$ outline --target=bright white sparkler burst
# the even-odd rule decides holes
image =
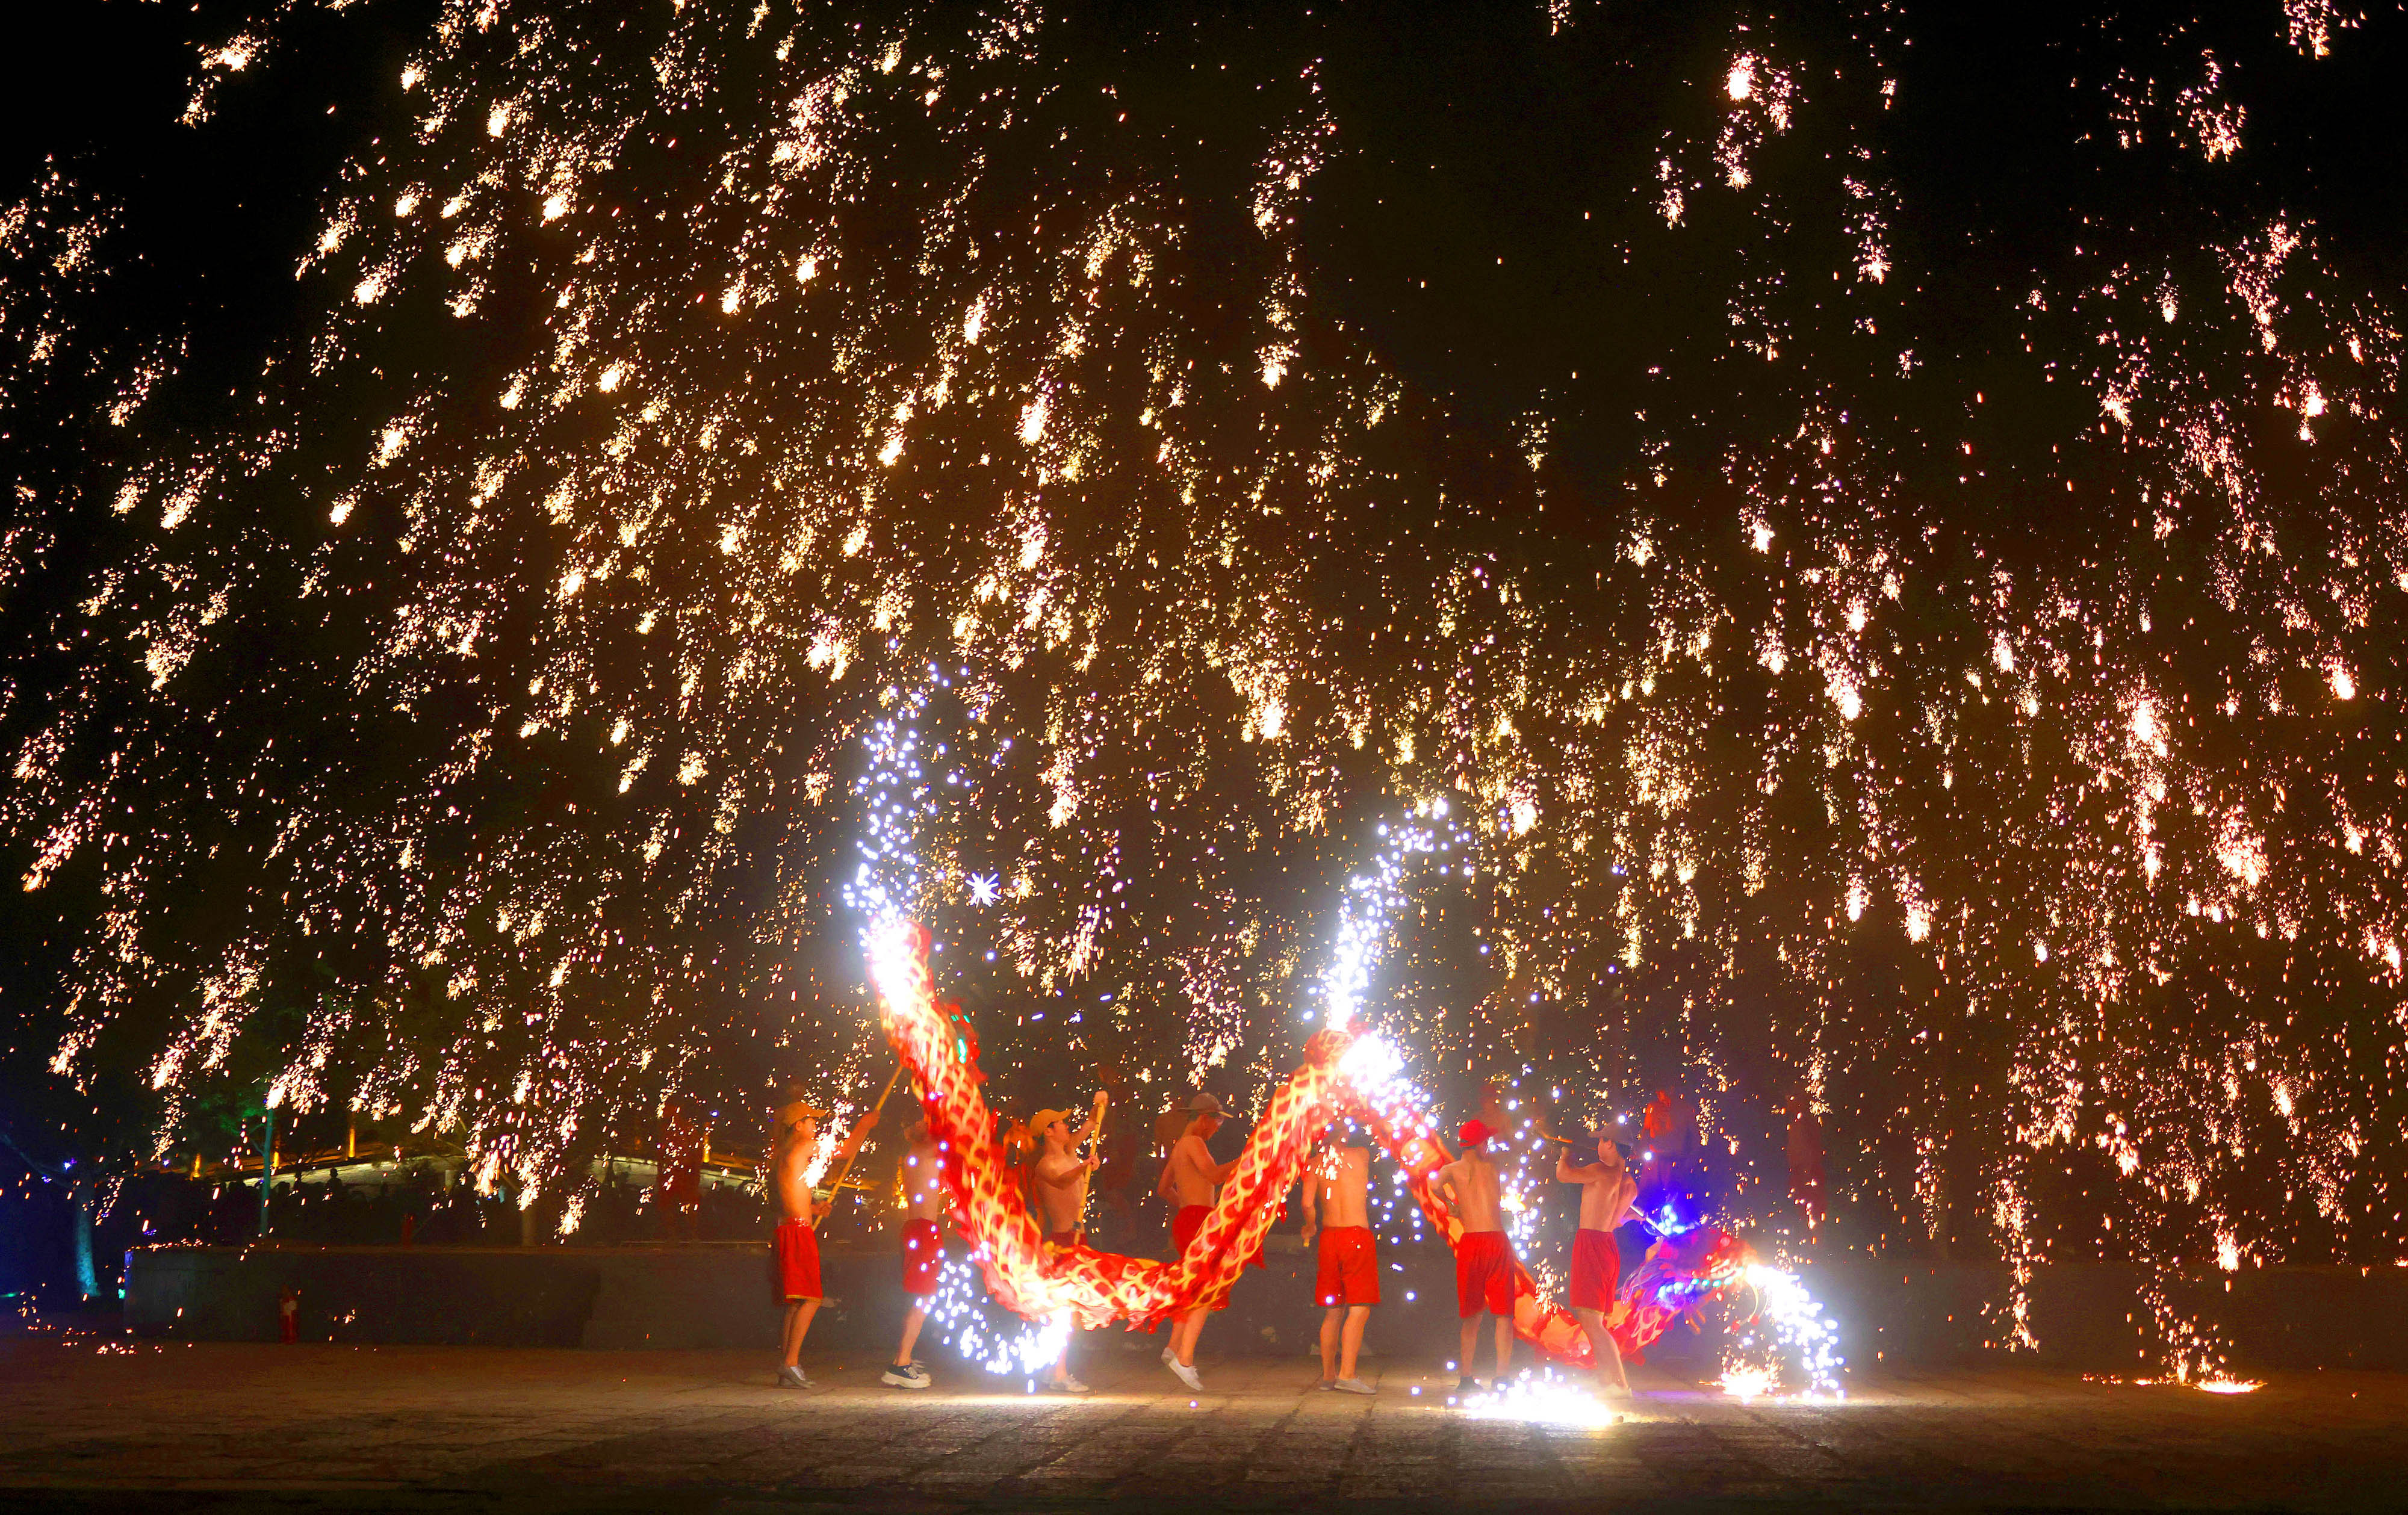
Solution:
[[[948,744],[928,745],[914,722],[926,711],[933,689],[949,687],[949,680],[931,667],[928,689],[896,696],[892,714],[875,724],[865,738],[869,764],[853,787],[865,810],[858,864],[843,893],[846,904],[862,917],[861,938],[873,985],[882,1000],[905,993],[918,965],[911,925],[923,909],[924,883],[916,845],[919,823],[939,815],[940,792],[961,786],[962,775],[951,769],[932,779],[929,765],[953,756]],[[1030,1323],[999,1309],[988,1296],[975,1252],[968,1261],[948,1254],[940,1266],[939,1287],[925,1308],[939,1339],[991,1375],[1025,1378],[1033,1393],[1037,1377],[1061,1359],[1072,1328],[1068,1311]],[[968,879],[972,903],[992,904],[999,895],[994,875]]]
[[[1575,1427],[1601,1427],[1613,1424],[1631,1410],[1630,1401],[1604,1399],[1591,1384],[1547,1368],[1534,1372],[1526,1370],[1493,1388],[1457,1399],[1457,1408],[1473,1419],[1515,1421],[1524,1422]]]
[[[1319,977],[1321,1009],[1307,1008],[1302,1015],[1309,1022],[1322,1015],[1328,1024],[1343,1029],[1352,1025],[1367,993],[1371,976],[1391,939],[1394,919],[1406,902],[1404,880],[1412,860],[1416,856],[1451,853],[1466,834],[1448,821],[1449,806],[1443,797],[1417,806],[1412,821],[1380,826],[1382,844],[1369,872],[1351,879],[1340,903],[1339,922],[1328,962]]]
[[[1745,1400],[1774,1396],[1812,1399],[1846,1397],[1838,1377],[1846,1361],[1840,1353],[1839,1328],[1796,1274],[1765,1264],[1751,1264],[1742,1278],[1756,1297],[1756,1309],[1747,1320],[1733,1326],[1734,1344],[1726,1355],[1720,1385],[1727,1394]],[[1794,1381],[1798,1386],[1794,1393],[1783,1393]]]

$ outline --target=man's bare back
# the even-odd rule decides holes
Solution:
[[[1611,1160],[1575,1167],[1567,1157],[1559,1161],[1558,1179],[1582,1185],[1579,1225],[1584,1230],[1614,1231],[1627,1219],[1638,1186],[1609,1142],[1601,1150],[1614,1154]]]
[[[1437,1188],[1467,1232],[1499,1232],[1503,1230],[1499,1203],[1500,1184],[1497,1167],[1484,1151],[1475,1148],[1440,1170]]]
[[[1330,1145],[1317,1153],[1308,1170],[1302,1202],[1308,1218],[1308,1231],[1317,1228],[1368,1227],[1368,1185],[1369,1151],[1364,1147]]]
[[[907,1212],[910,1219],[942,1223],[947,1208],[940,1150],[921,1127],[905,1156],[902,1175]]]
[[[1182,1136],[1174,1148],[1166,1174],[1166,1185],[1180,1206],[1211,1206],[1215,1200],[1221,1165],[1213,1161],[1204,1137],[1192,1130]]]

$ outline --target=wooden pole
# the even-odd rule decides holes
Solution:
[[[274,1159],[275,1139],[273,1108],[263,1110],[262,1147],[263,1172],[260,1183],[258,1233],[265,1238],[270,1231],[269,1199],[275,1164]]]
[[[1099,1148],[1101,1132],[1109,1106],[1109,1092],[1099,1090],[1096,1097],[1086,1156],[1092,1161]],[[1087,1196],[1082,1193],[1082,1204],[1081,1208],[1080,1222],[1074,1237],[1074,1245],[1083,1243],[1086,1227],[1084,1223],[1086,1211],[1084,1201]]]
[[[857,1142],[829,1188],[831,1207],[843,1187],[851,1167],[857,1158],[860,1148]],[[900,1059],[872,1108],[871,1114],[879,1114],[899,1079],[904,1068]]]

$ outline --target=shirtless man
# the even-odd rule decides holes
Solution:
[[[1461,1351],[1457,1394],[1470,1394],[1480,1386],[1471,1373],[1480,1316],[1484,1308],[1495,1317],[1496,1382],[1501,1386],[1510,1365],[1513,1336],[1512,1311],[1520,1278],[1500,1218],[1498,1172],[1484,1147],[1493,1133],[1477,1119],[1465,1122],[1458,1133],[1464,1154],[1437,1172],[1434,1187],[1464,1228],[1456,1246],[1456,1276],[1461,1328]]]
[[[1569,1148],[1558,1161],[1558,1180],[1582,1185],[1579,1227],[1574,1238],[1568,1291],[1570,1308],[1590,1343],[1600,1392],[1624,1398],[1631,1394],[1616,1343],[1606,1327],[1606,1314],[1616,1305],[1621,1257],[1612,1233],[1630,1216],[1638,1188],[1611,1136],[1600,1129],[1596,1139],[1596,1165],[1572,1165]]]
[[[1072,1115],[1058,1109],[1040,1110],[1031,1122],[1031,1131],[1039,1144],[1039,1154],[1033,1165],[1034,1190],[1048,1249],[1068,1249],[1078,1244],[1091,1178],[1098,1163],[1093,1156],[1082,1159],[1075,1151],[1077,1133]],[[1066,1336],[1061,1357],[1039,1380],[1040,1387],[1071,1394],[1087,1394],[1090,1389],[1068,1371],[1069,1342]]]
[[[1318,1388],[1369,1395],[1376,1391],[1357,1377],[1358,1353],[1370,1308],[1381,1302],[1373,1236],[1368,1224],[1367,1191],[1370,1153],[1368,1148],[1349,1139],[1355,1135],[1351,1122],[1334,1122],[1325,1132],[1304,1179],[1302,1241],[1312,1248],[1318,1230],[1316,1296],[1325,1312],[1319,1336],[1322,1374]]]
[[[1211,1212],[1218,1187],[1236,1167],[1236,1161],[1215,1162],[1207,1144],[1226,1118],[1216,1097],[1200,1092],[1188,1103],[1191,1119],[1165,1167],[1162,1185],[1178,1206],[1172,1223],[1173,1257],[1182,1256]],[[1164,1350],[1163,1362],[1190,1390],[1201,1391],[1202,1384],[1194,1365],[1196,1344],[1210,1308],[1199,1305],[1182,1315],[1173,1328],[1171,1344]]]
[[[781,1218],[775,1236],[774,1251],[778,1294],[784,1308],[782,1336],[783,1362],[777,1379],[780,1387],[807,1388],[813,1386],[797,1365],[802,1342],[823,1299],[819,1251],[814,1226],[831,1206],[815,1201],[807,1175],[819,1133],[819,1122],[829,1114],[796,1098],[780,1109],[771,1165],[772,1182]],[[877,1114],[867,1111],[832,1154],[831,1165],[841,1169],[877,1122]],[[790,1097],[800,1091],[790,1085]]]
[[[947,1209],[941,1153],[924,1116],[905,1129],[907,1151],[902,1160],[900,1176],[908,1219],[901,1246],[904,1286],[912,1302],[905,1320],[896,1356],[881,1378],[883,1384],[910,1391],[928,1388],[933,1380],[913,1356],[917,1337],[925,1321],[927,1300],[936,1293],[942,1263],[941,1223]]]

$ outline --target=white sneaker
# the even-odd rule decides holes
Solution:
[[[1066,1371],[1060,1376],[1040,1380],[1040,1386],[1051,1391],[1077,1394],[1092,1393],[1091,1388]]]
[[[803,1389],[813,1387],[812,1382],[797,1365],[785,1365],[779,1370],[775,1385],[781,1388]]]
[[[1372,1387],[1357,1378],[1337,1379],[1327,1386],[1334,1391],[1355,1394],[1369,1395],[1377,1393]]]
[[[924,1390],[931,1387],[932,1380],[928,1374],[916,1364],[907,1365],[890,1365],[882,1375],[882,1382],[890,1386],[910,1390]]]
[[[1199,1375],[1193,1365],[1180,1363],[1173,1357],[1168,1365],[1176,1377],[1191,1391],[1202,1392],[1203,1387]]]
[[[1176,1360],[1174,1351],[1169,1346],[1166,1346],[1161,1352],[1161,1361],[1164,1366],[1172,1366]]]

